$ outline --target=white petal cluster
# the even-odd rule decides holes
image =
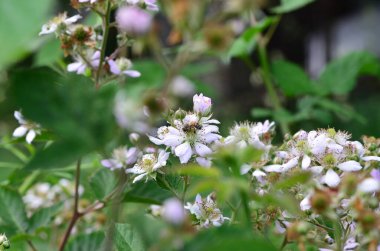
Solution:
[[[225,220],[229,220],[229,218],[223,216],[220,210],[217,206],[216,202],[213,198],[213,195],[211,194],[206,197],[206,199],[202,199],[201,195],[199,193],[196,197],[194,204],[188,202],[184,209],[189,210],[190,214],[194,215],[197,221],[196,223],[199,227],[204,228],[208,228],[212,226],[218,227],[222,225]]]
[[[371,161],[379,159],[375,156],[365,156],[365,151],[363,145],[357,141],[349,141],[350,135],[346,133],[332,129],[323,130],[306,132],[302,130],[296,133],[292,139],[285,143],[285,149],[276,153],[278,163],[274,163],[263,168],[268,172],[286,172],[296,167],[300,167],[304,170],[308,170],[313,172],[319,182],[333,188],[338,186],[341,180],[341,176],[346,172],[355,172],[361,170],[363,167],[360,161]]]
[[[63,13],[58,16],[54,18],[46,24],[43,25],[40,33],[39,34],[40,36],[52,33],[59,33],[59,32],[67,30],[71,25],[75,23],[80,19],[83,18],[79,15],[75,15],[71,17],[68,18],[66,13]]]
[[[113,151],[112,158],[108,159],[104,159],[100,162],[104,167],[108,168],[112,171],[118,169],[120,169],[125,168],[132,165],[136,163],[138,157],[141,153],[140,152],[137,148],[133,147],[129,148],[125,147],[122,147],[118,148]]]
[[[166,166],[166,163],[169,156],[169,153],[163,150],[159,150],[158,153],[153,153],[145,154],[139,159],[135,165],[131,168],[126,169],[126,173],[130,173],[138,175],[134,178],[133,183],[134,183],[144,178],[145,177],[147,181],[150,177],[151,178],[155,179],[157,174],[158,173],[160,168]]]
[[[13,133],[14,138],[15,137],[23,137],[25,134],[27,143],[31,144],[34,139],[37,135],[41,133],[40,125],[37,124],[33,122],[26,120],[23,116],[20,111],[15,111],[13,116],[17,119],[20,126],[15,129]]]
[[[210,163],[206,158],[213,152],[210,146],[222,137],[218,134],[219,129],[216,125],[220,122],[210,117],[212,116],[203,117],[202,113],[194,112],[189,112],[181,119],[174,119],[172,123],[168,126],[160,127],[157,132],[158,136],[156,137],[149,136],[149,139],[154,143],[158,145],[164,145],[170,148],[175,155],[179,157],[181,164],[188,163],[191,158],[195,155],[197,162],[201,165],[209,165]]]
[[[237,124],[230,129],[230,135],[226,137],[225,142],[227,144],[235,144],[239,147],[246,147],[247,145],[251,145],[257,149],[264,150],[269,150],[271,146],[270,145],[275,124],[274,122],[269,122],[268,120],[263,123],[259,122],[260,123],[255,123],[245,122]]]

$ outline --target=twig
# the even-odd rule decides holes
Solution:
[[[73,216],[65,233],[59,248],[59,251],[63,251],[71,233],[71,232],[77,221],[81,216],[81,215],[78,210],[79,194],[80,173],[80,171],[81,159],[80,158],[77,162],[76,169],[75,186],[74,203]]]

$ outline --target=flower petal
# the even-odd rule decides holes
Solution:
[[[199,143],[195,143],[195,151],[202,157],[206,155],[208,155],[212,153],[212,150],[207,146],[203,144]]]
[[[302,169],[305,169],[309,167],[311,163],[311,159],[308,155],[304,155],[304,158],[303,156],[301,167],[302,165]]]
[[[362,169],[362,166],[357,161],[353,161],[351,160],[349,161],[348,161],[341,163],[337,166],[340,170],[348,172],[357,171]]]
[[[358,190],[365,193],[371,193],[376,192],[380,190],[380,182],[377,180],[373,178],[368,178],[364,180],[358,185]]]
[[[30,130],[27,135],[26,138],[26,140],[30,145],[36,136],[36,132],[34,130]]]
[[[331,169],[329,169],[326,173],[324,177],[322,178],[323,182],[327,184],[330,187],[334,187],[338,186],[340,182],[340,178],[336,172]]]
[[[13,135],[15,137],[21,137],[25,135],[28,129],[27,128],[23,126],[20,126],[14,130]]]
[[[273,164],[273,165],[264,166],[264,170],[267,172],[277,172],[279,173],[283,171],[282,169],[282,165],[277,164]]]
[[[126,70],[122,72],[124,73],[124,74],[134,78],[140,77],[141,75],[142,74],[138,71],[134,70]]]
[[[192,150],[190,144],[187,142],[184,143],[180,145],[175,148],[175,155],[179,157],[182,164],[185,163],[187,163],[191,157],[192,153]]]
[[[366,156],[361,158],[363,159],[361,160],[368,161],[380,161],[380,157],[378,156]]]

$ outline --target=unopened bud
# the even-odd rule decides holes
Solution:
[[[354,174],[348,173],[348,174],[344,176],[342,184],[343,190],[347,196],[351,197],[355,193],[357,188],[357,184],[358,182],[356,177]]]
[[[300,222],[297,226],[297,232],[301,235],[306,235],[308,232],[310,228],[310,225],[308,223],[304,222]]]
[[[359,222],[360,222],[362,227],[365,233],[373,229],[375,229],[377,221],[377,217],[376,216],[373,212],[368,211],[366,212],[365,212],[359,216]]]
[[[326,192],[320,191],[316,191],[312,197],[311,198],[311,207],[318,213],[322,213],[327,210],[331,202],[331,198],[330,197]]]
[[[129,133],[129,137],[130,141],[134,144],[137,143],[138,139],[139,141],[140,135],[136,133],[131,133],[130,135]]]

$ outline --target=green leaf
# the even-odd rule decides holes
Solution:
[[[356,84],[356,80],[359,76],[364,75],[371,75],[376,76],[380,78],[380,61],[373,55],[367,52],[354,52],[343,57],[335,60],[328,64],[322,73],[319,79],[319,89],[322,94],[336,94],[340,95],[345,94],[353,90]]]
[[[16,71],[11,76],[11,92],[17,105],[21,108],[23,113],[26,118],[41,124],[43,128],[50,130],[58,136],[58,140],[45,149],[38,152],[32,160],[27,164],[26,169],[30,170],[40,168],[54,168],[63,167],[73,162],[85,154],[102,147],[112,136],[114,125],[113,108],[114,86],[108,85],[96,91],[91,80],[83,76],[72,74],[63,77],[52,71],[44,68],[37,68],[28,70]]]
[[[132,186],[132,188],[126,193],[124,197],[123,202],[132,202],[152,204],[161,204],[164,200],[168,198],[173,197],[173,194],[169,191],[161,188],[156,182],[152,181],[147,181],[149,182],[143,183],[141,182]]]
[[[50,207],[42,208],[35,212],[29,220],[28,231],[29,233],[33,233],[36,230],[41,227],[44,227],[51,223],[52,218],[58,214],[62,208],[63,204],[64,203],[59,203]]]
[[[46,18],[49,10],[52,6],[53,1],[49,0],[35,0],[31,1],[19,0],[0,0],[0,49],[0,71],[8,65],[15,62],[25,56],[29,52],[36,47],[38,39],[39,39],[38,34],[42,24],[47,22]]]
[[[15,227],[21,232],[25,232],[28,226],[28,221],[25,210],[24,204],[22,200],[21,196],[17,191],[7,187],[0,187],[0,217],[3,222],[7,224]]]
[[[303,7],[308,4],[314,2],[314,0],[281,0],[281,2],[280,6],[278,6],[272,9],[273,12],[277,14],[280,14],[290,12],[298,9]]]
[[[119,224],[115,224],[115,243],[118,251],[143,251],[145,250],[143,241],[139,233],[129,224],[123,224],[117,223]]]
[[[230,58],[235,57],[247,57],[251,54],[255,47],[257,42],[256,39],[257,35],[265,29],[275,22],[279,22],[277,18],[265,18],[265,19],[256,25],[256,26],[248,28],[240,37],[236,39],[234,43],[232,45],[228,53],[228,57]]]
[[[114,173],[107,169],[104,168],[100,168],[95,174],[90,177],[90,181],[89,182],[92,189],[97,199],[101,200],[103,199],[113,191],[116,186],[117,182],[116,177],[115,179]]]
[[[275,251],[277,250],[273,244],[267,239],[259,233],[253,233],[252,230],[240,227],[224,225],[218,228],[214,228],[203,231],[194,238],[193,238],[185,244],[184,251],[232,251],[230,250],[239,251],[248,251],[246,250],[255,251]]]
[[[60,43],[58,39],[52,38],[52,39],[46,42],[40,50],[38,50],[37,54],[36,52],[34,65],[37,66],[48,66],[56,62],[63,57],[63,52],[60,46]]]
[[[280,60],[273,62],[272,67],[272,73],[275,80],[278,85],[285,95],[291,97],[296,96],[313,93],[314,87],[312,82],[303,70],[299,66],[288,61]]]
[[[100,232],[92,232],[94,233],[86,234],[81,234],[76,236],[72,239],[69,242],[65,249],[65,251],[78,251],[103,250],[102,247],[102,243],[104,239],[104,233]]]

